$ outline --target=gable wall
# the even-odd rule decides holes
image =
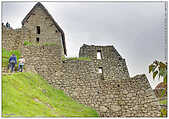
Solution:
[[[36,41],[37,36],[40,40],[39,43],[41,44],[50,43],[58,45],[56,46],[62,49],[62,55],[64,55],[64,53],[63,46],[61,41],[62,41],[61,33],[58,30],[49,16],[41,7],[36,7],[33,11],[33,13],[31,15],[24,24],[23,27],[23,29],[31,31],[32,33],[31,41],[33,42],[37,42]],[[36,27],[36,26],[40,26],[40,34],[37,34]]]

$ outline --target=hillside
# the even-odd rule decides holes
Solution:
[[[47,83],[43,78],[36,74],[25,72],[21,73],[14,73],[10,75],[2,75],[2,117],[96,117],[98,116],[96,112],[92,109],[76,102],[69,97],[65,95],[63,91],[54,89],[54,88],[47,84]]]

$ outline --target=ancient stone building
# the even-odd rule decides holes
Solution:
[[[92,60],[72,60],[70,59],[62,60],[62,58],[66,53],[66,48],[64,32],[54,20],[52,17],[42,4],[38,2],[26,16],[22,22],[22,28],[18,29],[11,29],[4,26],[2,28],[2,47],[8,50],[13,50],[17,49],[21,51],[25,58],[26,59],[25,70],[37,73],[41,75],[50,84],[55,88],[64,90],[65,93],[70,96],[75,100],[79,102],[95,109],[101,117],[160,117],[160,106],[145,75],[138,75],[132,78],[129,75],[125,60],[120,55],[117,51],[113,46],[102,46],[84,45],[80,48],[79,57],[87,57]]]
[[[66,54],[65,38],[64,33],[57,23],[56,23],[52,17],[49,13],[41,3],[37,3],[32,9],[26,16],[23,20],[22,22],[22,26],[24,33],[28,31],[32,32],[31,37],[29,40],[31,39],[31,42],[36,42],[41,44],[44,43],[54,43],[58,46],[57,47],[61,49],[62,55]]]
[[[93,61],[95,69],[97,70],[101,70],[100,72],[103,80],[109,80],[116,79],[114,80],[123,79],[128,79],[129,77],[129,75],[125,60],[125,58],[124,60],[113,46],[93,46],[85,45],[85,44],[80,48],[79,57],[89,57]]]

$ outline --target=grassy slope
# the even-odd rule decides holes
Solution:
[[[2,78],[2,111],[3,117],[96,117],[98,116],[96,112],[92,109],[81,104],[79,104],[71,99],[71,98],[65,95],[62,90],[57,90],[48,85],[46,81],[44,80],[38,75],[31,73],[26,72],[24,73],[17,73],[10,75],[3,75]]]

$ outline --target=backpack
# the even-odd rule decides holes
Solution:
[[[15,60],[11,60],[10,63],[15,63]]]

